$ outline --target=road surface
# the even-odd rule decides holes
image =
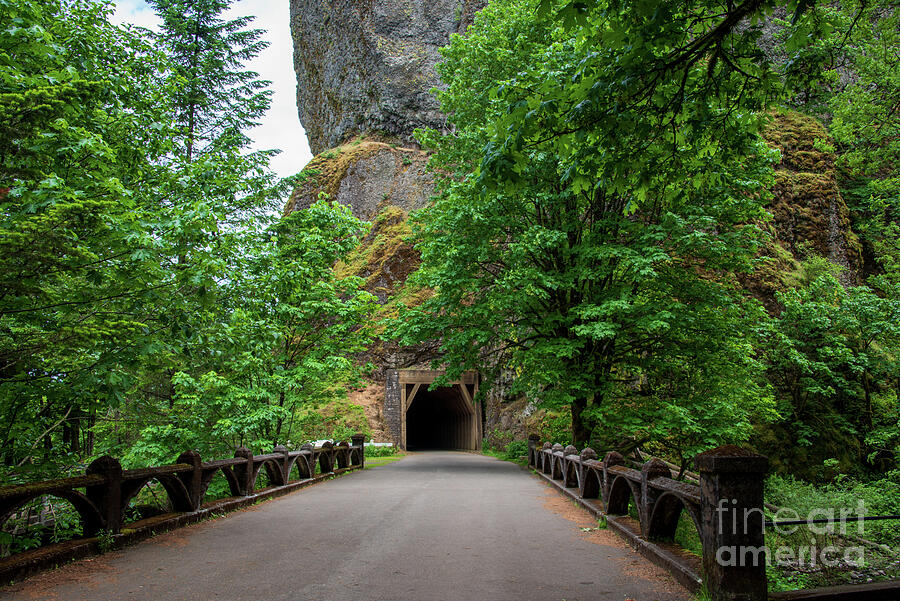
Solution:
[[[224,517],[164,534],[131,547],[35,576],[25,582],[0,590],[1,600],[121,601],[353,601],[528,600],[686,601],[692,597],[666,574],[636,554],[610,531],[596,529],[592,517],[520,467],[489,457],[463,452],[414,453],[397,462],[344,476]]]

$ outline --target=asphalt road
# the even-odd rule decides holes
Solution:
[[[0,599],[43,599],[65,601],[187,601],[232,600],[236,601],[373,600],[398,601],[479,600],[558,600],[662,601],[691,599],[689,594],[665,574],[638,556],[608,530],[595,530],[591,517],[536,478],[513,464],[470,453],[433,452],[412,454],[398,462],[347,475],[222,518],[165,534],[134,546],[33,577],[23,583],[0,590]]]

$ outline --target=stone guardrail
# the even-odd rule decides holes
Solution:
[[[699,484],[674,481],[669,465],[658,459],[649,459],[639,470],[627,466],[627,460],[618,452],[608,452],[601,461],[594,450],[586,448],[580,452],[573,446],[541,444],[539,437],[531,435],[528,442],[528,465],[595,513],[602,513],[631,544],[647,557],[666,568],[684,585],[694,590],[705,587],[708,600],[717,601],[796,601],[802,600],[835,601],[884,601],[900,599],[900,581],[829,587],[769,594],[766,570],[764,480],[768,467],[768,458],[734,446],[724,446],[699,454],[694,461],[699,477]],[[675,555],[652,541],[672,542],[683,510],[687,514],[697,531],[702,548],[701,574],[696,574]],[[640,532],[631,531],[617,516],[627,516],[633,498]]]
[[[580,452],[573,446],[545,443],[540,447],[538,437],[532,435],[529,440],[528,462],[530,467],[583,500],[596,499],[609,519],[628,515],[630,501],[634,500],[640,532],[630,536],[645,540],[672,541],[683,509],[697,530],[702,547],[702,583],[711,599],[718,601],[765,601],[767,594],[766,568],[764,546],[763,484],[768,465],[768,458],[734,446],[721,447],[698,455],[694,463],[700,477],[699,485],[674,480],[667,464],[658,459],[649,459],[640,470],[627,467],[624,457],[616,452],[608,452],[601,461],[594,450],[586,448]],[[644,544],[640,550],[646,555],[658,554],[657,563],[673,569],[673,556],[653,544]],[[672,572],[682,583],[696,590],[701,584],[700,578],[686,567]],[[730,562],[721,562],[721,549],[728,549]],[[627,528],[619,527],[621,533],[628,535]]]
[[[193,514],[201,512],[207,490],[216,474],[220,472],[225,476],[232,497],[248,497],[256,493],[256,485],[261,471],[265,469],[270,487],[276,490],[287,489],[336,473],[363,468],[365,462],[364,435],[358,434],[351,438],[352,442],[326,443],[318,447],[308,444],[293,452],[282,446],[276,446],[271,453],[256,456],[247,448],[237,448],[233,458],[204,462],[196,451],[183,452],[172,465],[124,470],[117,459],[106,455],[98,458],[87,467],[85,475],[26,484],[0,487],[0,526],[29,501],[48,495],[61,498],[72,504],[80,519],[83,538],[93,538],[104,532],[115,536],[123,531],[126,509],[143,487],[152,480],[157,480],[165,491],[173,512],[177,514]],[[290,476],[296,466],[299,479],[291,481]],[[190,520],[179,520],[178,526]],[[315,474],[318,464],[320,475]]]

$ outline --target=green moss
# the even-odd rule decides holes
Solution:
[[[849,213],[837,183],[834,149],[826,128],[817,120],[793,111],[784,109],[771,112],[763,134],[768,144],[781,152],[781,160],[776,170],[776,182],[768,209],[772,216],[772,221],[763,225],[773,237],[761,250],[756,270],[752,275],[740,277],[744,286],[774,311],[778,310],[774,298],[775,293],[801,284],[808,279],[801,261],[811,254],[827,257],[836,257],[839,262],[846,261],[852,273],[861,265],[862,247],[850,224]],[[840,236],[836,243],[832,230],[836,227]]]

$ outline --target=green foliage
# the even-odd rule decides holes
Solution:
[[[348,441],[354,433],[364,433],[368,438],[369,432],[368,424],[363,407],[353,404],[344,396],[326,403],[305,403],[296,413],[296,432],[292,440],[296,442],[298,446],[304,442],[327,439]]]
[[[513,370],[516,390],[539,400],[544,407],[571,409],[574,444],[585,445],[594,425],[614,417],[617,434],[668,442],[688,455],[711,445],[747,438],[749,417],[768,412],[767,395],[758,380],[759,366],[748,358],[753,336],[750,325],[764,316],[735,289],[733,272],[749,269],[761,234],[747,223],[763,218],[762,201],[771,179],[771,153],[759,139],[754,111],[763,108],[775,84],[758,52],[751,52],[758,30],[734,30],[708,2],[662,2],[652,11],[617,3],[593,2],[575,16],[568,7],[547,3],[546,18],[535,20],[536,1],[497,1],[481,12],[465,37],[453,37],[439,71],[448,88],[438,95],[456,130],[448,136],[423,131],[420,141],[437,149],[431,163],[440,178],[437,204],[419,212],[416,233],[423,264],[414,282],[437,292],[420,307],[403,311],[397,328],[404,342],[438,340],[452,372],[477,368],[490,377],[501,370]],[[652,414],[653,428],[641,430],[664,396],[669,406]],[[722,45],[693,43],[706,35],[728,41]]]
[[[399,452],[399,447],[393,446],[369,446],[365,448],[365,455],[367,460],[371,457],[391,457],[397,455]]]
[[[792,289],[776,296],[784,308],[771,333],[768,353],[769,375],[779,394],[779,412],[784,417],[783,434],[791,443],[772,450],[775,461],[790,463],[808,477],[821,478],[821,471],[803,472],[804,466],[821,466],[825,459],[838,458],[841,471],[848,472],[858,465],[869,463],[883,469],[898,457],[897,379],[900,374],[900,305],[895,294],[884,298],[865,286],[843,287],[831,273],[818,277],[805,287]]]
[[[177,287],[164,276],[159,254],[162,219],[151,207],[152,190],[169,177],[158,163],[169,149],[171,134],[155,74],[165,60],[139,32],[114,28],[105,21],[110,7],[87,1],[2,2],[4,25],[0,30],[0,110],[3,133],[0,143],[0,354],[0,439],[5,464],[23,467],[37,451],[45,459],[71,461],[66,452],[78,453],[88,438],[80,434],[99,406],[119,403],[131,383],[121,367],[154,345],[154,306],[163,294],[176,294]],[[61,429],[68,445],[36,447],[41,438]]]
[[[900,472],[892,471],[880,478],[869,481],[840,476],[825,485],[814,485],[789,476],[772,475],[766,481],[766,500],[774,505],[795,511],[804,519],[814,510],[833,510],[835,518],[840,518],[840,511],[844,510],[846,515],[858,515],[857,511],[862,503],[866,515],[900,515]],[[849,521],[847,528],[848,534],[861,536],[873,542],[888,545],[894,549],[900,543],[900,521],[873,521],[864,523],[863,532],[859,533],[857,522]],[[794,519],[783,515],[781,519]]]
[[[101,529],[97,535],[97,540],[98,548],[101,553],[105,553],[111,551],[114,547],[114,541],[115,541],[113,533],[107,529]]]
[[[496,449],[485,446],[483,453],[496,457],[505,461],[509,461],[523,465],[527,465],[528,445],[527,441],[519,440],[515,440],[508,443],[501,449]]]
[[[37,548],[43,545],[66,541],[82,535],[80,516],[70,502],[57,497],[44,495],[25,504],[4,522],[3,529],[0,533],[0,556],[6,556]]]
[[[812,44],[788,54],[784,69],[785,78],[796,94],[794,101],[804,109],[826,119],[835,142],[845,195],[852,210],[854,231],[861,236],[880,273],[868,282],[878,288],[900,281],[900,229],[900,181],[896,169],[900,151],[900,121],[897,107],[900,102],[900,77],[897,72],[897,49],[900,45],[900,6],[889,0],[865,2],[854,1],[831,4],[816,4],[804,29],[812,34]],[[784,23],[785,32],[796,35],[801,31]]]
[[[238,444],[263,450],[298,433],[291,430],[303,402],[323,403],[335,397],[333,382],[353,380],[352,354],[361,349],[370,332],[361,325],[374,303],[356,278],[336,278],[331,267],[354,247],[366,228],[345,209],[325,201],[273,224],[273,212],[292,182],[278,182],[267,166],[274,151],[248,152],[246,131],[268,107],[267,83],[241,66],[264,47],[260,31],[246,29],[251,17],[227,21],[220,18],[230,1],[156,1],[164,25],[161,34],[109,24],[110,4],[94,0],[0,1],[0,206],[0,448],[7,482],[61,473],[100,453],[116,454],[130,466],[171,462],[183,449],[196,448],[206,457],[229,455]]]
[[[684,511],[682,511],[676,529],[674,540],[680,547],[697,556],[702,556],[702,546],[697,529],[689,515]]]
[[[175,109],[175,118],[180,130],[179,142],[184,145],[178,150],[189,162],[198,154],[217,151],[227,146],[246,147],[250,141],[245,132],[268,110],[272,92],[268,88],[270,82],[259,79],[258,73],[243,70],[244,64],[270,45],[260,39],[265,31],[247,28],[255,17],[245,17],[229,20],[222,19],[222,14],[232,5],[232,0],[148,0],[162,20],[162,31],[157,40],[166,50],[171,62],[168,72],[170,97]]]

